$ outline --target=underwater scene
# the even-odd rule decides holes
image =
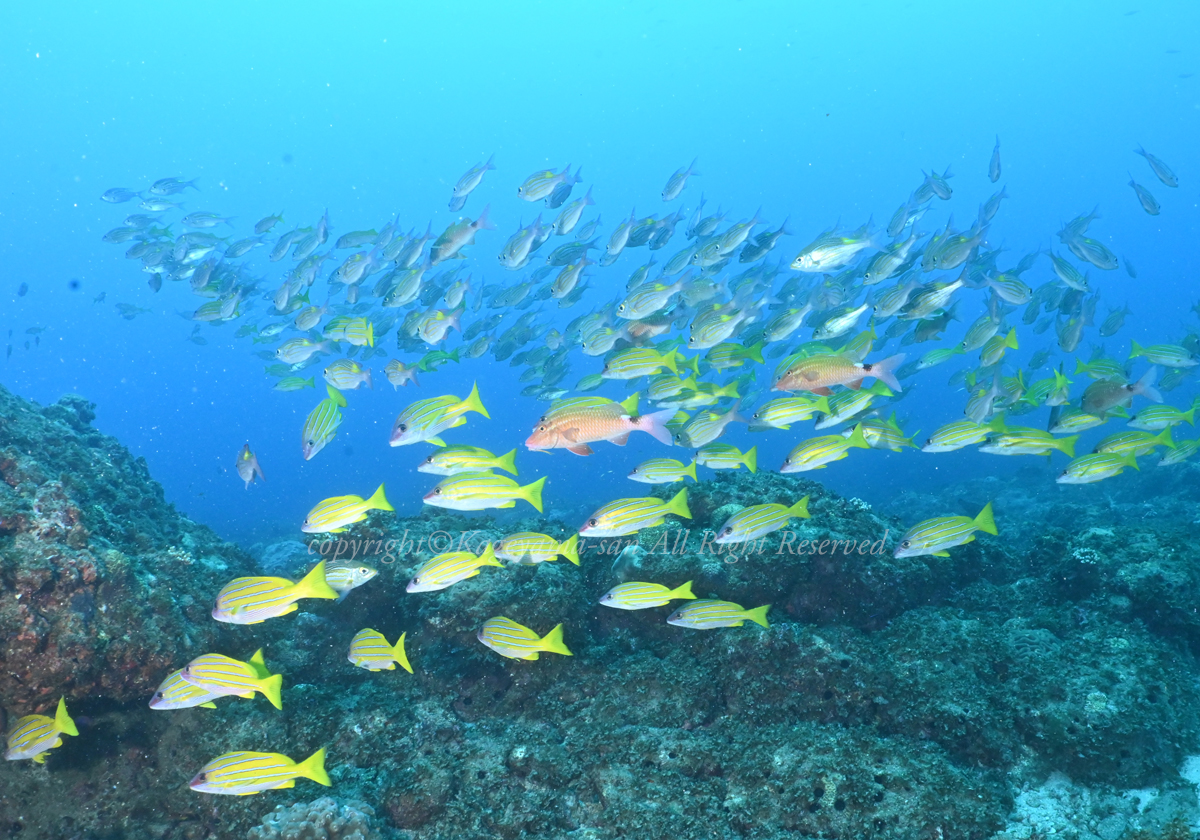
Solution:
[[[1186,2],[916,3],[654,3],[8,4],[0,33],[0,519],[0,838],[71,840],[735,840],[1144,840],[1200,838],[1200,143],[1200,5]]]

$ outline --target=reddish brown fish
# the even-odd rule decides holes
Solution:
[[[905,359],[905,354],[894,355],[874,364],[857,363],[842,354],[822,354],[800,359],[790,367],[773,385],[773,390],[784,391],[809,391],[821,395],[830,395],[832,385],[844,385],[855,390],[859,389],[864,378],[873,377],[882,381],[895,392],[902,391],[901,387],[893,372]]]

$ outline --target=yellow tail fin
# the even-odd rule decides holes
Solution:
[[[504,470],[509,472],[513,475],[517,475],[518,472],[515,466],[515,460],[516,450],[515,448],[504,455],[497,457],[496,468]]]
[[[569,539],[561,543],[558,547],[558,553],[565,557],[576,566],[580,566],[577,543],[578,543],[578,534],[573,534]]]
[[[558,624],[544,637],[540,641],[540,649],[547,652],[551,652],[567,656],[573,656],[573,653],[567,648],[563,639],[563,624]]]
[[[693,594],[692,587],[692,581],[688,581],[675,589],[667,593],[666,597],[669,599],[694,599],[697,597]]]
[[[464,406],[463,411],[474,411],[489,419],[490,416],[481,401],[477,385],[477,383],[473,383],[472,391],[463,402]]]
[[[757,469],[757,456],[756,445],[746,452],[743,456],[743,462],[751,474],[756,473]]]
[[[323,747],[307,759],[296,765],[295,771],[297,776],[309,779],[325,786],[331,786],[331,781],[324,767],[325,751]]]
[[[749,619],[765,628],[769,627],[766,615],[770,608],[770,604],[746,611],[745,618]]]
[[[325,576],[326,568],[326,561],[322,560],[300,581],[293,587],[292,594],[296,599],[305,598],[317,598],[336,599],[340,596],[328,583]]]
[[[73,719],[69,716],[65,702],[65,698],[61,697],[55,713],[55,727],[59,733],[75,736],[79,734]]]
[[[275,674],[261,680],[258,687],[261,692],[276,709],[282,710],[281,692],[283,679],[281,674]]]
[[[619,403],[626,412],[630,415],[637,415],[640,397],[640,392],[635,392],[624,400]]]
[[[664,354],[660,354],[660,362],[670,370],[673,374],[678,375],[677,359],[679,358],[677,351],[671,350]]]
[[[503,563],[498,560],[495,554],[493,543],[489,541],[486,545],[484,550],[477,558],[477,563],[481,566],[486,565],[490,566],[503,567]]]
[[[672,513],[688,519],[692,518],[690,511],[687,504],[687,489],[682,489],[670,500],[665,505],[665,513]]]
[[[786,513],[791,517],[806,518],[810,518],[810,514],[808,510],[808,504],[810,497],[807,495],[790,507],[786,509]]]
[[[991,501],[990,501],[974,520],[976,528],[992,535],[999,534],[994,521]]]
[[[853,428],[848,440],[848,447],[866,448],[870,448],[869,444],[866,440],[863,433],[861,422]]]
[[[262,648],[259,648],[252,656],[247,663],[258,678],[266,678],[270,676],[270,672],[265,665],[265,660]]]
[[[1068,437],[1062,438],[1055,441],[1055,447],[1072,459],[1075,457],[1074,452],[1074,446],[1080,435],[1073,435]]]
[[[696,470],[697,462],[695,457],[688,467],[682,472],[682,476],[690,476],[694,481],[698,481]]]
[[[1176,446],[1172,436],[1171,427],[1167,426],[1154,439],[1156,444],[1172,449],[1176,448]]]
[[[385,488],[382,482],[373,495],[366,501],[367,509],[386,511],[394,511],[394,509],[387,500],[385,494]]]
[[[402,633],[397,643],[392,649],[392,653],[399,665],[411,674],[413,671],[405,650],[405,645],[406,633]]]
[[[547,478],[543,477],[529,485],[519,488],[520,496],[530,503],[540,514],[543,510],[542,499],[542,490]]]

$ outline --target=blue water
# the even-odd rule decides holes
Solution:
[[[475,417],[447,438],[503,451],[520,445],[546,404],[518,396],[520,369],[484,357],[423,376],[421,388],[394,392],[374,359],[376,390],[352,392],[338,439],[309,463],[300,456],[300,426],[323,392],[276,393],[253,351],[272,347],[233,337],[241,321],[202,329],[207,347],[186,342],[194,324],[177,316],[203,303],[181,282],[152,293],[138,264],[99,238],[138,208],[99,200],[111,186],[144,189],[161,177],[199,178],[200,192],[185,192],[186,208],[235,216],[235,239],[263,215],[284,211],[279,233],[329,214],[336,236],[399,218],[405,228],[441,230],[459,215],[446,210],[451,186],[466,169],[494,152],[496,165],[462,211],[473,219],[487,203],[500,230],[482,233],[467,251],[469,272],[497,285],[525,277],[499,268],[495,255],[517,226],[545,208],[518,200],[515,188],[534,170],[579,164],[597,202],[603,239],[636,206],[639,216],[695,207],[701,194],[736,221],[755,212],[794,231],[771,257],[789,260],[819,232],[833,225],[884,224],[930,168],[954,167],[952,201],[934,201],[922,229],[941,227],[951,211],[964,229],[983,200],[1003,184],[1009,193],[988,239],[1015,262],[1025,252],[1053,245],[1060,223],[1099,204],[1103,215],[1088,233],[1136,265],[1138,273],[1090,271],[1102,298],[1096,321],[1128,300],[1134,314],[1105,348],[1122,359],[1130,344],[1178,341],[1192,327],[1198,238],[1196,135],[1200,135],[1200,7],[1192,3],[918,3],[540,4],[371,5],[353,10],[282,3],[82,7],[64,2],[11,7],[0,30],[0,340],[12,331],[13,356],[0,365],[0,383],[44,403],[73,390],[98,403],[97,425],[146,458],[171,501],[224,536],[249,543],[293,533],[306,511],[324,496],[369,492],[382,480],[399,512],[414,515],[434,478],[413,471],[428,446],[390,449],[386,437],[395,415],[414,398],[466,392],[477,379],[493,419]],[[637,434],[625,450],[600,443],[594,456],[519,453],[522,479],[548,475],[547,510],[569,518],[618,496],[643,493],[623,476],[643,457],[673,453]],[[1010,461],[966,452],[935,456],[865,451],[812,476],[841,492],[881,500],[899,489],[1012,469]],[[898,411],[911,432],[960,418],[966,395],[944,383],[965,360],[917,375]],[[572,310],[547,307],[543,322],[558,325],[611,300],[649,254],[640,247],[592,274],[592,291]],[[752,435],[735,425],[724,440],[744,448],[757,443],[764,468],[775,468],[807,430]],[[245,441],[256,451],[269,481],[245,491],[232,466]],[[658,198],[668,175],[697,156],[701,173],[670,206]],[[264,247],[247,260],[268,296],[293,262],[269,263]],[[1182,186],[1168,190],[1132,150],[1140,143],[1172,165]],[[1055,346],[1053,330],[1039,337],[1019,328],[1023,345],[1007,359],[1010,375],[1036,349]],[[957,341],[983,306],[981,293],[969,293],[944,342]],[[1127,184],[1129,171],[1164,205],[1160,217],[1145,215]],[[1002,141],[1003,178],[993,186],[985,171],[996,134]],[[568,387],[601,363],[575,352]],[[117,316],[118,301],[152,309],[131,322]],[[1035,287],[1053,276],[1044,258],[1024,279]],[[245,317],[266,324],[270,300],[258,300]],[[1167,401],[1186,406],[1196,389],[1185,383]],[[684,244],[682,223],[659,263]],[[617,382],[596,393],[622,398],[628,391]],[[1086,359],[1095,327],[1078,350]]]

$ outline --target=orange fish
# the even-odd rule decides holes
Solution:
[[[671,445],[672,435],[666,424],[676,413],[673,408],[641,416],[635,414],[636,409],[627,402],[623,404],[596,397],[582,397],[556,402],[539,420],[526,442],[527,448],[534,451],[563,448],[582,456],[591,455],[593,450],[586,444],[598,441],[609,441],[624,446],[631,431],[645,431],[664,444]]]
[[[875,377],[896,392],[903,390],[893,372],[905,360],[905,354],[894,355],[874,364],[856,363],[846,356],[838,354],[822,354],[800,359],[790,367],[772,386],[773,391],[808,391],[827,396],[832,393],[831,386],[844,385],[855,390],[859,389],[864,378]]]

